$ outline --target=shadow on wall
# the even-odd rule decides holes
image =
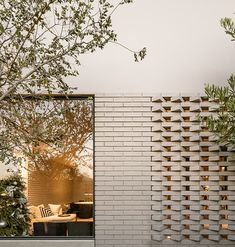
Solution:
[[[93,180],[89,178],[82,176],[77,176],[73,179],[50,179],[46,177],[42,176],[29,176],[28,185],[28,199],[30,205],[51,204],[67,204],[71,202],[81,201],[82,200],[86,200],[85,195],[87,193],[93,193]]]

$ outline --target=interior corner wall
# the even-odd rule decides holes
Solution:
[[[96,247],[137,246],[146,247],[151,245],[151,162],[152,110],[151,96],[133,95],[96,95],[95,100],[95,239]]]

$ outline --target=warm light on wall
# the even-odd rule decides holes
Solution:
[[[157,213],[156,221],[159,225],[159,217],[162,216],[164,228],[159,227],[156,231],[158,235],[156,242],[163,237],[164,240],[172,238],[170,242],[178,243],[207,244],[207,239],[209,244],[220,241],[228,236],[228,243],[232,243],[233,239],[232,229],[228,224],[233,224],[234,219],[233,214],[235,209],[231,206],[234,198],[233,191],[234,171],[227,157],[229,150],[219,145],[212,136],[208,128],[200,125],[195,126],[197,119],[196,115],[200,115],[208,118],[210,112],[213,112],[212,102],[209,102],[206,97],[179,97],[179,103],[177,98],[171,98],[171,104],[165,104],[165,100],[161,96],[153,101],[156,102],[156,109],[161,109],[161,114],[157,113],[156,118],[153,119],[156,124],[156,129],[157,135],[162,137],[155,140],[162,149],[156,149],[157,154],[152,156],[160,163],[156,167],[156,184],[159,186],[153,187],[156,194],[156,204],[154,209]],[[164,223],[171,224],[171,229],[167,229]],[[171,138],[171,143],[166,141],[169,135]],[[167,208],[167,204],[172,204],[171,208]],[[170,162],[167,162],[167,157],[171,158]],[[160,173],[164,179],[158,178]],[[170,221],[167,215],[172,215]],[[171,125],[171,130],[166,129]],[[160,151],[163,159],[159,155]],[[167,168],[171,166],[171,171]],[[162,192],[159,188],[163,188]],[[171,195],[171,199],[167,195]]]
[[[202,176],[203,181],[209,181],[209,176]]]
[[[167,186],[167,191],[171,191],[171,186]]]
[[[227,171],[227,167],[221,166],[220,169],[220,171]]]
[[[169,152],[171,151],[171,147],[166,147],[166,151]]]
[[[207,132],[208,131],[208,127],[202,126],[204,127],[201,127],[202,132]]]
[[[223,229],[228,229],[228,224],[222,224],[221,227]]]
[[[209,161],[209,157],[207,156],[202,156],[201,159],[202,157],[202,161]]]
[[[201,137],[201,141],[204,142],[208,142],[209,141],[209,137]]]
[[[226,195],[221,195],[221,200],[228,200],[228,196]]]
[[[166,167],[167,171],[171,171],[171,167],[167,167],[167,169]]]
[[[209,151],[209,147],[207,146],[205,146],[201,148],[203,152],[208,152]]]
[[[209,171],[209,167],[207,166],[203,166],[203,171]]]
[[[209,224],[204,224],[203,227],[205,229],[209,229]]]
[[[220,181],[228,181],[228,176],[220,176]]]
[[[208,112],[209,111],[209,107],[201,107],[203,113],[204,112]]]
[[[209,186],[205,185],[206,186],[202,186],[203,190],[205,191],[209,191]]]
[[[190,117],[183,117],[184,122],[189,122],[190,121]]]
[[[227,156],[220,156],[220,161],[227,161]]]
[[[209,215],[203,215],[203,219],[206,220],[210,219],[209,218]]]
[[[168,176],[166,177],[167,181],[171,181],[171,176]]]
[[[228,210],[228,205],[220,205],[220,209],[223,210]]]
[[[183,111],[185,112],[189,112],[190,108],[191,107],[183,107]]]

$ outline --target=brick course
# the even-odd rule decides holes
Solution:
[[[120,95],[97,95],[95,99],[95,165],[96,241],[96,247],[122,247],[140,246],[145,247],[181,245],[186,247],[195,244],[202,246],[233,246],[235,242],[235,165],[229,160],[227,151],[222,151],[214,141],[213,135],[196,123],[198,114],[205,116],[214,112],[214,102],[208,102],[204,96],[196,95],[135,95]]]
[[[152,179],[153,183],[152,191],[153,211],[153,231],[152,238],[156,244],[153,245],[184,244],[190,245],[195,244],[203,245],[207,244],[211,246],[223,244],[230,244],[231,246],[235,244],[234,239],[235,234],[234,227],[235,223],[234,208],[229,206],[235,203],[233,196],[235,192],[234,188],[229,186],[234,185],[235,164],[230,160],[229,151],[222,151],[220,147],[216,144],[213,135],[207,129],[197,123],[198,115],[203,116],[207,116],[214,113],[215,102],[209,102],[204,96],[198,95],[179,95],[175,96],[167,95],[161,95],[153,98],[154,105],[152,109],[154,114],[153,119],[154,124],[153,129],[153,165],[152,169],[153,175]]]
[[[95,179],[96,221],[96,247],[137,246],[146,247],[151,245],[151,145],[151,129],[152,125],[151,118],[152,113],[151,109],[153,104],[150,97],[117,95],[115,96],[96,96],[95,101],[95,130],[96,136],[95,140],[96,146]]]

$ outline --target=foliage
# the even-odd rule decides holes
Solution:
[[[119,7],[134,2],[131,0],[121,0],[115,5],[111,4],[108,0],[2,0],[0,3],[0,107],[1,111],[0,122],[0,162],[7,164],[12,163],[21,164],[22,158],[15,155],[14,148],[22,143],[19,138],[23,137],[24,141],[36,142],[37,141],[48,142],[46,136],[51,137],[50,132],[50,128],[45,128],[43,133],[38,131],[28,132],[26,127],[23,132],[13,123],[22,111],[21,109],[15,110],[17,104],[23,108],[27,109],[30,117],[29,105],[20,94],[25,94],[36,95],[41,92],[46,93],[50,95],[54,92],[66,94],[71,93],[72,88],[65,82],[65,78],[69,76],[77,76],[79,73],[78,69],[81,55],[94,52],[97,48],[102,49],[110,42],[120,45],[133,53],[135,61],[142,60],[146,54],[146,47],[138,52],[133,51],[117,42],[117,35],[112,27],[112,16]],[[57,112],[56,111],[49,116],[51,123],[58,121]],[[51,143],[57,140],[57,132],[50,141]],[[17,121],[24,121],[27,117],[21,114],[22,119]],[[56,125],[61,129],[65,126],[60,122],[61,125]],[[18,95],[17,100],[15,95]]]
[[[97,48],[102,49],[110,42],[120,45],[133,53],[135,61],[141,61],[146,56],[146,47],[139,51],[133,51],[117,42],[117,36],[112,26],[112,15],[122,5],[132,3],[134,0],[120,0],[115,6],[107,0],[0,0],[0,7],[0,131],[0,163],[21,165],[27,157],[32,171],[45,172],[51,173],[50,167],[54,166],[60,157],[65,161],[57,170],[63,168],[77,172],[74,166],[78,160],[82,164],[81,155],[84,145],[91,135],[92,127],[91,115],[89,113],[89,105],[80,106],[73,103],[53,101],[51,97],[52,93],[60,93],[67,95],[73,91],[65,81],[68,76],[79,76],[80,55],[94,52]],[[15,210],[13,213],[24,210],[24,206],[16,203],[14,207],[2,208],[6,211],[1,211],[1,215],[7,218],[7,228],[0,229],[0,235],[18,235],[25,233],[28,218],[23,216],[21,228],[17,225],[20,219],[9,217],[8,210]],[[50,95],[46,99],[37,95],[42,92]],[[6,203],[12,197],[6,196]],[[27,100],[27,95],[31,95],[31,100]],[[8,229],[8,233],[3,232]]]
[[[50,93],[54,90],[67,92],[71,89],[64,80],[65,77],[78,75],[79,60],[81,55],[94,52],[98,48],[103,49],[107,43],[112,42],[117,43],[117,36],[112,27],[112,14],[121,6],[132,2],[132,0],[122,0],[115,6],[106,0],[2,0],[0,3],[0,101],[10,95],[24,92],[30,94],[45,90]],[[136,61],[142,60],[146,54],[146,48],[138,52],[132,51]]]
[[[92,104],[92,100],[85,99],[71,99],[65,98],[63,99],[53,98],[42,99],[38,98],[27,98],[23,101],[16,101],[13,103],[5,100],[5,104],[1,111],[3,124],[8,127],[4,132],[4,138],[10,140],[11,155],[1,158],[2,162],[5,160],[5,164],[20,163],[21,159],[27,159],[29,166],[29,170],[55,179],[55,173],[58,177],[61,173],[68,174],[73,170],[77,174],[77,165],[87,165],[84,159],[88,158],[84,152],[87,143],[92,137],[93,127]]]
[[[221,19],[221,25],[225,30],[226,34],[227,34],[232,38],[231,41],[235,41],[235,25],[232,19],[230,18],[225,18]]]
[[[27,201],[23,192],[25,188],[24,183],[19,175],[13,174],[7,178],[0,180],[0,236],[20,236],[28,234],[29,226],[29,212],[27,208]]]
[[[205,92],[209,99],[209,100],[216,101],[218,104],[217,114],[209,116],[208,118],[204,119],[205,123],[209,130],[213,132],[217,138],[219,143],[223,145],[228,146],[235,149],[235,76],[232,74],[228,80],[228,86],[222,87],[224,86],[219,86],[207,84],[205,88]],[[224,28],[226,33],[232,38],[232,41],[235,41],[235,26],[233,21],[229,18],[225,18],[221,20],[221,26]]]
[[[219,107],[218,106],[218,111],[215,116],[211,115],[206,120],[206,124],[210,131],[212,131],[218,139],[221,144],[228,146],[235,147],[235,78],[232,74],[228,81],[229,86],[223,87],[208,84],[205,89],[205,92],[209,99],[217,102]]]

